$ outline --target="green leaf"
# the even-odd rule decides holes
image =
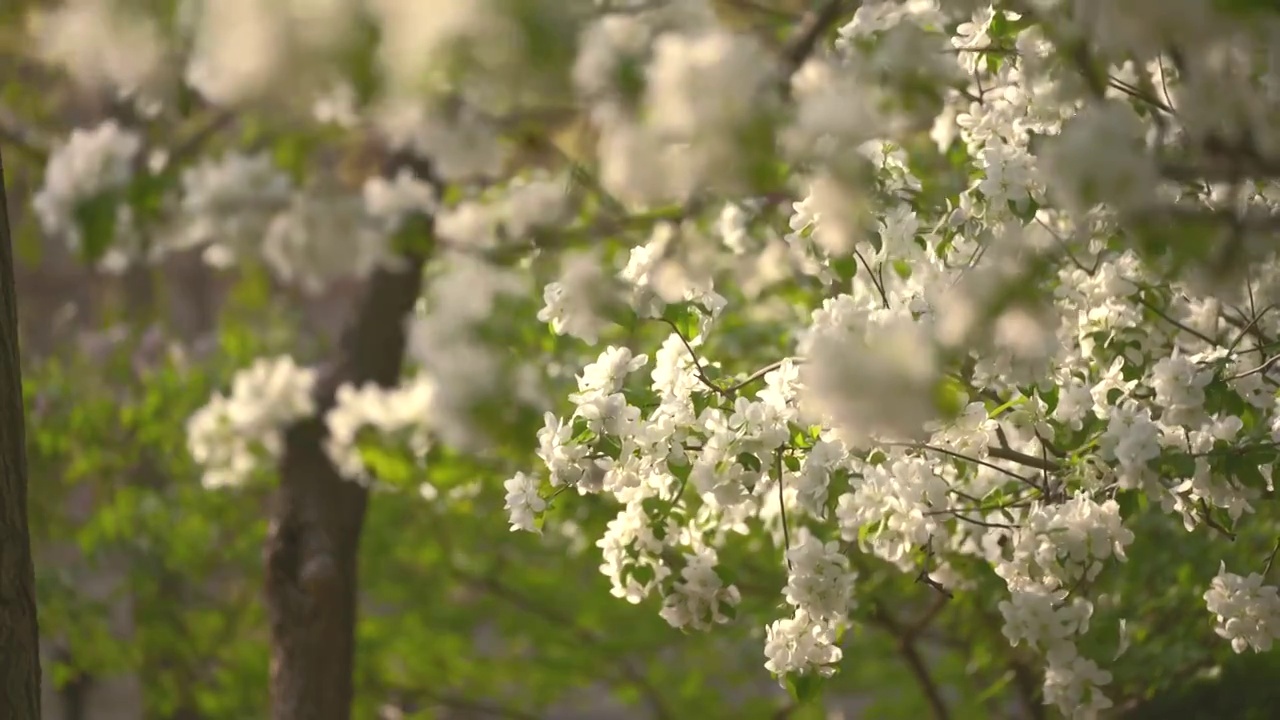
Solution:
[[[935,387],[934,395],[935,405],[944,418],[950,419],[957,417],[964,410],[967,394],[963,384],[953,378],[948,377],[940,380]]]
[[[787,688],[792,697],[800,704],[807,704],[817,699],[821,696],[826,679],[812,673],[788,675],[786,679]]]
[[[629,573],[630,577],[640,584],[647,585],[656,579],[656,569],[649,565],[635,565],[629,566]]]
[[[1264,489],[1267,483],[1257,464],[1252,462],[1246,457],[1239,460],[1231,464],[1231,473],[1234,478],[1246,486],[1253,489],[1260,490]]]
[[[669,461],[666,464],[669,472],[682,483],[687,482],[691,472],[692,465],[687,462],[676,463]]]
[[[750,472],[761,472],[763,466],[758,456],[752,453],[745,453],[739,453],[736,457],[736,461]]]
[[[369,16],[362,13],[355,22],[356,26],[349,44],[345,49],[341,61],[347,71],[353,87],[359,107],[365,107],[375,98],[381,88],[377,52],[381,35],[380,26]]]
[[[395,485],[406,485],[415,477],[417,469],[414,463],[402,455],[395,453],[375,444],[361,445],[360,451],[361,457],[368,469],[380,480]]]
[[[1228,14],[1240,16],[1246,16],[1260,14],[1280,14],[1280,3],[1275,0],[1213,0],[1212,4],[1214,8]]]
[[[82,234],[81,255],[86,262],[94,263],[101,259],[115,239],[118,216],[118,198],[112,194],[102,194],[81,203],[76,207],[74,215],[77,224]]]
[[[661,318],[665,321],[671,323],[684,339],[691,341],[699,335],[699,317],[697,311],[690,303],[667,305]]]
[[[851,255],[834,258],[828,263],[832,270],[841,280],[846,282],[851,281],[858,271],[858,261],[856,256]]]

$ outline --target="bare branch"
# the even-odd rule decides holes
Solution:
[[[861,5],[861,1],[845,0],[827,0],[821,7],[811,10],[805,14],[795,32],[787,42],[782,51],[785,77],[790,78],[805,62],[813,53],[822,35],[829,31],[841,17]]]
[[[1008,447],[997,446],[988,448],[988,455],[994,458],[1017,463],[1029,467],[1050,472],[1055,472],[1062,469],[1060,464],[1052,460],[1023,453]]]
[[[47,159],[52,144],[37,131],[21,120],[19,116],[7,107],[0,105],[0,144],[6,144],[30,159],[43,164]]]
[[[683,334],[674,322],[665,318],[660,318],[660,321],[670,326],[675,334],[679,337],[682,343],[690,355],[694,364],[695,373],[699,380],[710,389],[720,395],[728,396],[727,391],[714,383],[706,373],[699,357],[689,340],[685,338]]]
[[[799,364],[804,362],[803,358],[792,357],[775,361],[759,369],[744,379],[724,389],[726,393],[733,394],[740,390],[744,387],[762,378],[771,372],[781,367],[787,360],[791,360],[794,364]]]

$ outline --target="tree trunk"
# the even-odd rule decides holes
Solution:
[[[267,604],[272,635],[271,698],[273,720],[349,720],[353,698],[354,645],[357,608],[357,552],[368,498],[366,488],[342,478],[323,451],[325,413],[333,406],[336,390],[345,383],[393,385],[399,378],[406,342],[405,323],[421,292],[424,256],[402,256],[403,268],[377,271],[370,279],[342,338],[337,356],[322,371],[317,386],[317,415],[289,429],[280,469],[281,483],[272,516],[265,548]],[[406,163],[422,177],[430,177],[426,167],[398,157],[393,167]]]
[[[34,588],[34,570],[27,519],[27,478],[23,400],[19,351],[12,241],[9,230],[2,158],[0,158],[0,717],[9,720],[40,720],[40,674],[38,630]]]

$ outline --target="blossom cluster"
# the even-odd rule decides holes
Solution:
[[[1214,629],[1218,635],[1229,640],[1234,650],[1239,653],[1251,648],[1256,652],[1269,651],[1274,641],[1280,637],[1280,595],[1276,586],[1265,584],[1263,575],[1255,572],[1246,577],[1227,572],[1224,564],[1204,597],[1210,613],[1216,615],[1217,625]]]
[[[252,366],[236,374],[229,394],[217,394],[189,419],[187,425],[188,447],[193,459],[204,468],[203,485],[210,489],[243,484],[262,466],[263,457],[277,459],[284,453],[285,430],[296,421],[316,414],[316,406],[313,394],[316,377],[315,370],[300,367],[288,356],[258,359]]]
[[[746,243],[783,244],[785,263],[832,288],[797,339],[792,357],[740,381],[765,383],[756,394],[709,378],[742,378],[701,356],[718,320],[736,309],[703,278],[661,276],[659,262],[636,270],[635,257],[666,257],[660,232],[620,271],[637,317],[662,317],[675,302],[698,319],[690,332],[672,334],[657,352],[649,383],[622,387],[644,358],[612,346],[583,371],[569,417],[549,417],[540,438],[551,487],[611,495],[621,508],[599,544],[615,594],[635,602],[657,592],[671,624],[685,626],[669,607],[687,602],[685,552],[703,554],[761,523],[782,551],[789,578],[781,593],[795,614],[768,624],[765,666],[778,675],[832,672],[856,586],[849,553],[866,552],[943,586],[965,587],[961,558],[977,558],[1007,585],[1009,598],[999,604],[1009,642],[1035,647],[1046,660],[1045,699],[1070,714],[1091,715],[1111,705],[1103,690],[1112,675],[1077,650],[1098,601],[1087,590],[1109,562],[1123,561],[1135,535],[1126,525],[1116,493],[1139,492],[1192,529],[1236,523],[1270,484],[1277,402],[1264,345],[1277,331],[1276,320],[1240,308],[1237,299],[1262,292],[1262,274],[1211,296],[1195,285],[1161,282],[1161,268],[1107,239],[1122,229],[1117,218],[1069,189],[1107,182],[1104,194],[1121,210],[1152,201],[1133,194],[1161,183],[1127,146],[1138,117],[1117,97],[1084,109],[1049,78],[1031,73],[1054,52],[1046,38],[1030,28],[1013,36],[1019,59],[979,67],[973,55],[957,54],[960,70],[977,75],[969,93],[955,93],[932,133],[940,148],[961,146],[969,164],[969,186],[935,206],[926,205],[905,149],[869,138],[859,146],[884,203],[872,212],[873,233],[859,237],[848,195],[832,196],[832,177],[817,175],[782,230],[737,204],[721,213],[721,241],[734,254]],[[939,30],[933,5],[885,3],[859,14],[840,32],[851,48],[888,29]],[[574,298],[563,284],[548,286],[543,321],[593,344],[600,328],[585,292]],[[1265,634],[1265,591],[1251,605],[1220,588],[1206,596],[1214,613],[1230,616],[1235,647]],[[507,501],[516,528],[530,529],[547,504],[524,473]],[[1019,17],[987,10],[959,26],[950,42],[961,50],[985,46],[995,26]],[[1012,279],[1044,288],[1053,301],[1007,303],[986,326],[978,320]],[[1071,144],[1115,136],[1114,168],[1080,167],[1078,159],[1098,155]],[[1029,261],[1066,247],[1062,269],[1018,279]],[[844,126],[822,125],[821,137],[850,139],[865,114],[847,112]],[[718,50],[724,72],[755,78],[731,48]],[[842,278],[836,262],[852,253],[863,267]],[[1261,189],[1244,200],[1271,213],[1275,202]],[[674,70],[655,57],[651,89]],[[711,78],[706,52],[684,61]],[[1055,138],[1043,154],[1031,149],[1038,136]],[[802,122],[811,98],[797,92]],[[1195,190],[1166,188],[1188,200]],[[722,91],[743,93],[751,81]],[[828,82],[821,103],[834,102]],[[592,380],[609,367],[609,382]]]

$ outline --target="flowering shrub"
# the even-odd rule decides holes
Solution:
[[[1280,631],[1268,552],[1278,527],[1269,509],[1280,433],[1275,366],[1280,276],[1268,235],[1277,221],[1274,44],[1280,18],[1257,3],[913,0],[820,4],[797,20],[749,33],[701,0],[270,3],[265,0],[178,3],[183,11],[157,19],[120,0],[85,0],[44,18],[41,31],[66,39],[93,7],[148,40],[124,63],[117,41],[95,34],[49,45],[49,53],[83,81],[107,84],[160,119],[180,116],[175,95],[195,92],[219,125],[242,113],[248,140],[206,155],[113,122],[74,133],[51,153],[38,207],[43,228],[117,266],[198,245],[212,264],[264,262],[282,281],[318,293],[337,277],[374,278],[412,254],[431,254],[425,292],[408,323],[413,371],[399,388],[342,387],[326,417],[329,458],[351,480],[394,491],[392,477],[431,481],[433,452],[503,453],[508,479],[492,479],[512,530],[542,533],[551,546],[597,549],[614,597],[653,605],[673,628],[713,632],[762,630],[763,666],[801,697],[849,661],[841,647],[850,628],[885,616],[860,590],[891,568],[929,588],[944,605],[968,595],[995,609],[1006,642],[1038,659],[1044,701],[1070,716],[1089,717],[1114,705],[1107,692],[1134,642],[1125,607],[1142,608],[1127,559],[1145,543],[1205,542],[1251,575],[1201,568],[1202,618],[1238,652],[1268,650]],[[281,431],[309,414],[314,372],[284,359],[257,364],[189,421],[190,447],[210,487],[233,486],[279,450]],[[353,187],[321,164],[318,148],[347,135],[373,136],[400,154],[429,160],[430,174],[400,164]],[[271,158],[248,150],[276,115],[308,127],[294,151]],[[495,429],[521,427],[541,416],[526,445]],[[1242,532],[1259,541],[1246,552],[1224,549]],[[160,58],[185,52],[180,78]]]

